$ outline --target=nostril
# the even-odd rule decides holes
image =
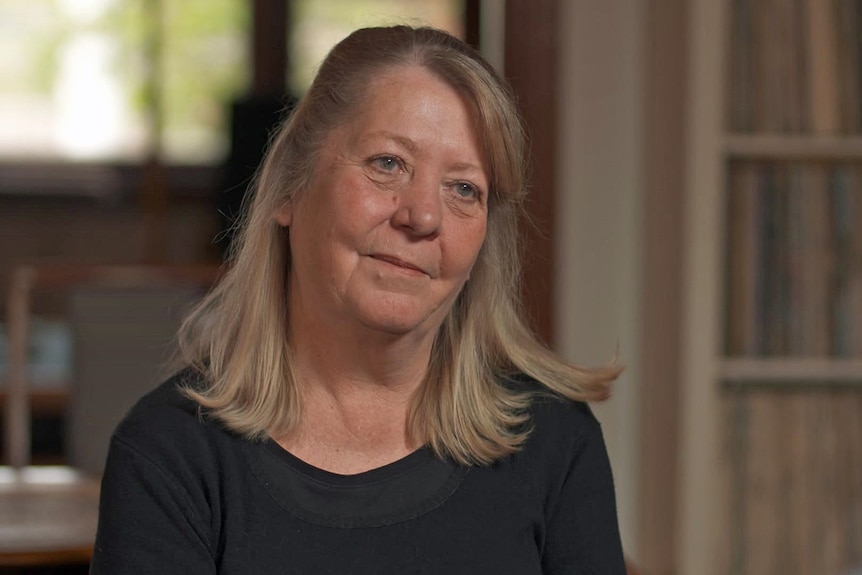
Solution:
[[[434,234],[440,227],[443,217],[443,210],[442,199],[438,191],[427,186],[415,185],[398,195],[398,204],[391,219],[394,225],[405,228],[415,235],[426,236]]]
[[[405,230],[414,235],[427,236],[435,233],[440,228],[440,219],[430,212],[402,207],[397,210],[391,219],[394,226]]]

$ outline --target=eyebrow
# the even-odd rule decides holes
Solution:
[[[456,163],[451,166],[452,170],[457,171],[468,172],[473,171],[478,172],[484,174],[485,170],[480,166],[475,165],[470,163]]]
[[[401,145],[410,151],[415,153],[418,149],[416,142],[409,138],[387,131],[379,131],[377,132],[372,132],[366,135],[365,139],[381,137],[394,141]]]

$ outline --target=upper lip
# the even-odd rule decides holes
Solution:
[[[405,268],[415,270],[430,276],[432,275],[427,269],[421,266],[393,255],[380,253],[374,253],[370,255],[375,259],[381,260],[394,265]]]

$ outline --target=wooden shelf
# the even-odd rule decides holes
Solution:
[[[69,388],[61,385],[52,386],[43,388],[37,387],[29,390],[28,395],[29,403],[34,416],[56,416],[64,414],[69,400]],[[0,387],[0,409],[4,409],[7,399],[7,393],[4,387]]]
[[[862,359],[824,358],[796,358],[778,357],[776,358],[741,358],[725,359],[719,363],[719,380],[725,383],[740,384],[753,383],[757,384],[788,385],[828,383],[854,384],[862,385]]]
[[[862,136],[778,135],[734,135],[725,136],[723,143],[724,152],[729,158],[736,159],[816,160],[844,161],[862,161]]]
[[[832,333],[820,324],[826,313],[819,306],[817,320],[811,322],[815,288],[791,289],[786,259],[793,259],[793,274],[810,279],[850,270],[859,238],[856,203],[862,154],[858,84],[844,81],[858,73],[859,14],[853,2],[772,2],[695,0],[689,4],[686,176],[686,245],[681,371],[685,390],[680,408],[682,426],[679,481],[678,560],[672,572],[718,574],[836,573],[852,564],[862,545],[844,536],[862,499],[859,481],[846,480],[847,461],[862,456],[857,423],[862,400],[862,357],[832,358],[810,341],[815,337],[841,338],[841,349],[857,350],[859,319],[855,308],[842,311],[841,333]],[[812,355],[728,356],[723,351],[729,338],[737,349],[812,349]],[[795,259],[803,245],[824,248]],[[807,132],[781,132],[782,127],[818,127]],[[795,329],[804,330],[805,339],[782,338]],[[844,241],[847,248],[840,255],[828,247]],[[729,125],[752,128],[753,132],[732,131]],[[733,324],[735,318],[746,318],[751,324]],[[819,265],[831,257],[829,271]]]

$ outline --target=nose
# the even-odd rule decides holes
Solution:
[[[421,180],[414,177],[408,185],[401,189],[398,195],[396,209],[391,218],[393,226],[403,229],[416,236],[425,237],[436,234],[440,227],[443,215],[443,208],[439,182],[429,179]]]

